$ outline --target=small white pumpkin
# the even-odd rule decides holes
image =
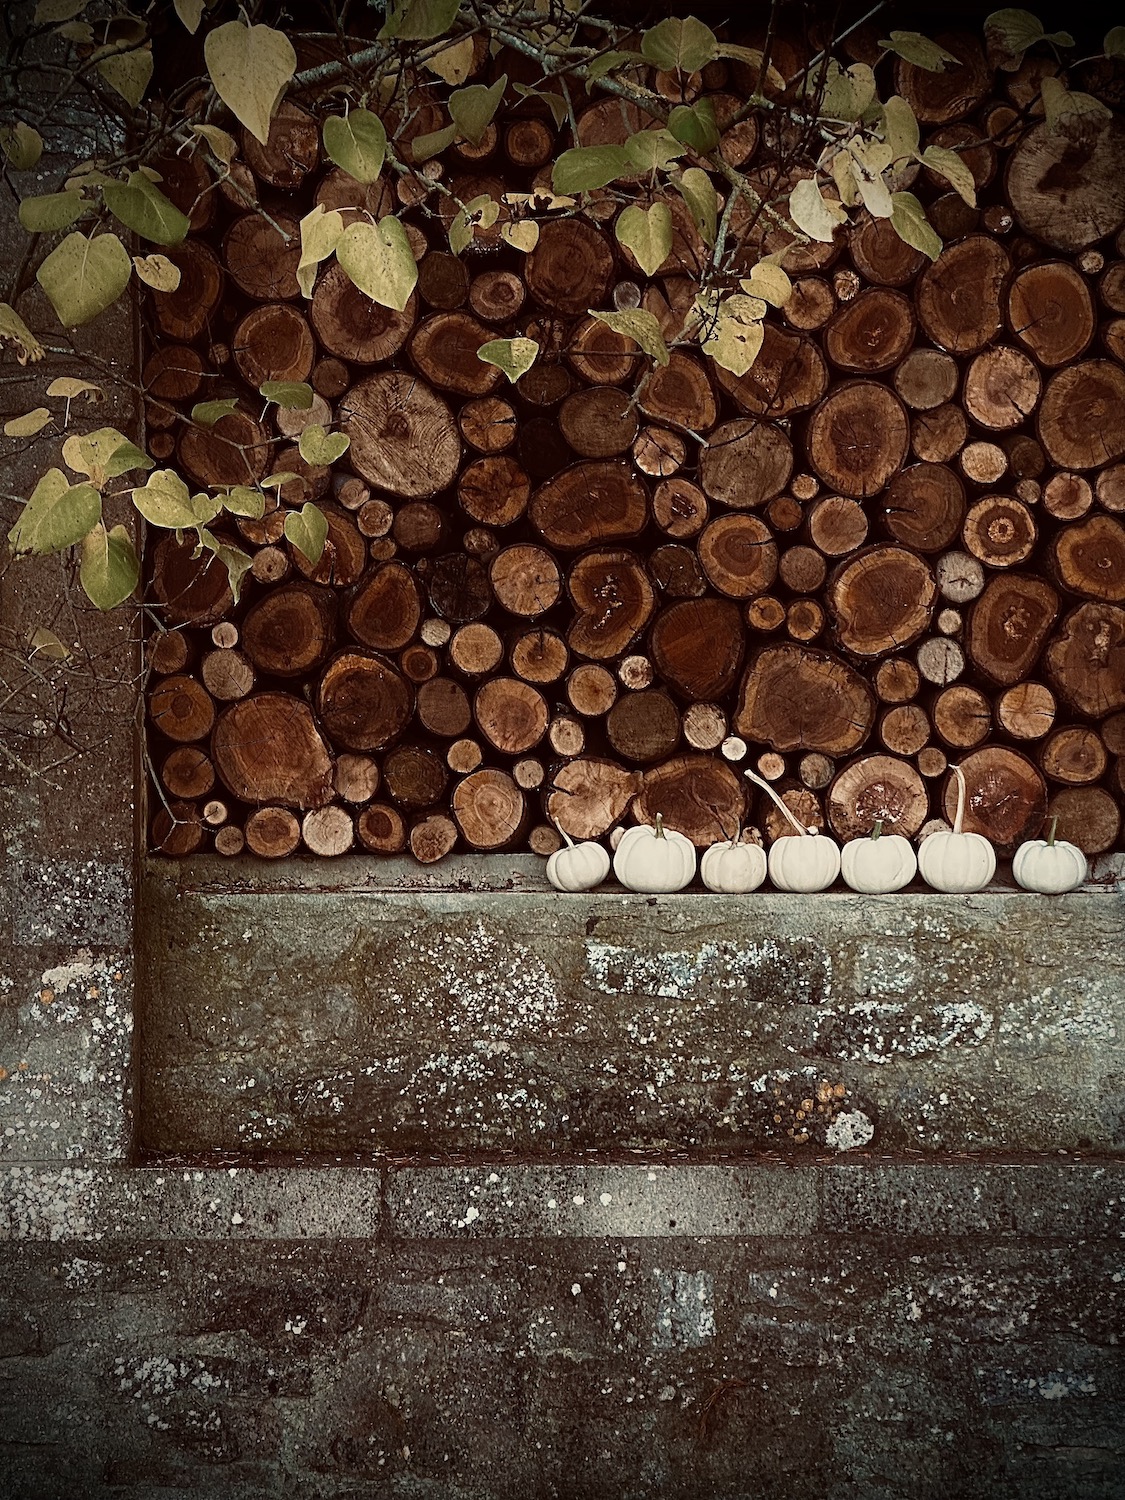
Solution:
[[[655,826],[639,825],[626,831],[619,843],[613,858],[613,870],[618,880],[629,890],[644,893],[668,893],[680,890],[693,879],[696,869],[696,854],[694,844],[683,835],[664,826],[662,814],[656,813]]]
[[[924,879],[933,889],[947,893],[971,893],[983,889],[994,876],[996,865],[996,856],[992,845],[983,835],[962,832],[966,789],[965,778],[960,766],[951,766],[958,785],[957,809],[952,830],[930,834],[920,844],[917,857],[919,871]]]
[[[1058,818],[1052,817],[1046,839],[1027,841],[1019,846],[1013,860],[1013,876],[1019,886],[1025,890],[1043,893],[1058,894],[1078,889],[1086,881],[1088,870],[1086,856],[1076,845],[1056,838]]]
[[[784,836],[774,840],[768,855],[768,870],[771,881],[783,892],[810,893],[827,889],[839,875],[841,866],[841,849],[830,836],[822,834],[816,828],[803,826],[769,783],[750,770],[743,773],[767,793],[794,828],[797,836]]]
[[[841,871],[844,881],[852,890],[865,894],[890,893],[901,889],[909,883],[917,871],[917,860],[912,846],[907,838],[899,834],[883,835],[883,819],[877,819],[868,838],[855,839],[844,845],[841,856]]]
[[[705,886],[713,892],[732,894],[749,893],[761,886],[767,875],[767,860],[765,852],[759,844],[730,840],[713,845],[704,852],[700,862],[700,875]]]
[[[547,879],[556,890],[572,893],[591,890],[601,884],[609,873],[611,861],[608,851],[600,844],[590,841],[576,843],[561,829],[566,846],[552,854],[548,859],[546,869]]]

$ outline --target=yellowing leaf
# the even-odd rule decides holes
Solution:
[[[1028,11],[1016,8],[1006,8],[992,13],[984,21],[984,32],[990,63],[1007,71],[1015,71],[1020,65],[1024,52],[1045,36],[1044,28],[1040,20]]]
[[[327,433],[321,424],[310,424],[303,429],[300,435],[298,444],[300,455],[305,462],[313,466],[327,466],[335,462],[348,450],[350,443],[348,436],[342,433]]]
[[[134,488],[132,492],[133,503],[138,511],[149,524],[168,529],[186,529],[199,524],[187,486],[173,470],[163,469],[152,472],[144,486]]]
[[[240,21],[231,21],[209,32],[203,45],[208,73],[218,95],[240,122],[263,145],[267,142],[272,116],[288,83],[296,71],[296,52],[285,34],[264,25],[247,26]]]
[[[417,282],[418,270],[409,241],[400,222],[392,216],[386,216],[377,224],[358,221],[344,228],[336,248],[337,260],[353,283],[374,302],[400,312],[404,310]]]
[[[836,228],[847,221],[846,212],[837,204],[825,199],[815,181],[811,178],[800,181],[790,194],[789,203],[789,213],[795,225],[806,234],[820,242],[831,243]]]
[[[499,215],[499,205],[487,194],[482,194],[468,202],[455,216],[450,226],[449,235],[450,247],[454,254],[459,254],[471,243],[476,226],[486,228],[491,227],[496,221]]]
[[[419,40],[424,41],[438,37],[448,30],[457,14],[459,0],[393,0],[388,7],[388,19],[379,33],[379,39]]]
[[[922,154],[921,161],[947,181],[970,207],[976,207],[975,182],[971,171],[963,159],[957,152],[933,145],[929,145]]]
[[[906,192],[900,192],[892,195],[893,210],[890,218],[892,226],[900,239],[925,254],[933,261],[942,251],[942,240],[926,219],[921,203],[914,195]]]
[[[242,581],[252,565],[252,559],[243,550],[231,546],[212,535],[206,528],[201,526],[197,532],[201,546],[212,552],[215,557],[226,568],[233,599],[236,604],[239,600]]]
[[[716,305],[714,316],[701,332],[701,349],[718,364],[738,376],[744,375],[752,366],[764,341],[764,329],[761,319],[765,312],[765,302],[756,297],[734,294]]]
[[[52,419],[52,414],[49,409],[40,407],[21,416],[7,420],[3,429],[5,436],[12,438],[21,438],[32,437],[42,430]]]
[[[718,56],[742,62],[758,73],[757,88],[761,88],[761,72],[764,56],[761,50],[720,41],[717,52]],[[786,80],[779,70],[771,63],[766,68],[765,81],[771,90],[781,93],[786,87]]]
[[[29,634],[28,643],[32,656],[43,656],[53,660],[67,660],[72,656],[72,652],[54,632],[40,625]]]
[[[101,496],[91,484],[72,485],[60,469],[52,467],[41,477],[18,519],[8,534],[8,543],[14,555],[29,554],[42,555],[61,551],[81,540],[99,520],[101,513]]]
[[[216,126],[208,124],[195,124],[191,126],[193,134],[205,141],[217,159],[225,165],[229,166],[238,149],[236,140],[227,132]]]
[[[18,216],[21,226],[30,233],[51,233],[67,227],[80,216],[88,205],[81,193],[74,190],[25,198],[19,204]]]
[[[191,411],[191,420],[198,425],[211,426],[236,409],[238,402],[237,397],[227,397],[195,404]]]
[[[89,402],[102,401],[105,393],[100,385],[78,378],[65,376],[56,378],[47,386],[46,396],[64,398],[69,401],[84,394]]]
[[[756,265],[752,270],[749,278],[739,282],[742,291],[775,307],[780,308],[786,304],[792,294],[792,283],[787,273],[778,265],[763,261]]]
[[[646,210],[632,204],[623,209],[616,222],[615,233],[618,242],[630,251],[646,276],[653,276],[672,250],[672,217],[668,203],[656,202]]]
[[[98,609],[105,611],[112,609],[129,597],[137,585],[140,573],[139,562],[131,540],[124,526],[118,525],[107,531],[100,521],[83,539],[81,552],[80,581],[85,592]]]
[[[947,63],[959,64],[956,55],[918,32],[896,30],[891,32],[889,38],[880,41],[878,45],[926,71],[943,71]]]
[[[196,33],[205,7],[204,0],[174,0],[174,7],[177,15],[192,36]]]
[[[109,54],[96,62],[97,70],[109,85],[134,109],[138,107],[152,77],[154,66],[151,44],[123,52]]]
[[[890,150],[892,163],[913,158],[919,146],[919,125],[912,108],[902,96],[892,95],[884,105],[883,135]]]
[[[181,279],[181,270],[165,256],[155,253],[143,257],[133,256],[133,264],[139,279],[147,285],[159,291],[170,292],[178,289]]]
[[[101,188],[105,204],[119,221],[145,239],[164,245],[174,245],[182,242],[190,227],[190,220],[160,190],[143,171],[133,171],[125,183],[107,183]]]
[[[824,69],[819,113],[826,118],[851,122],[859,120],[875,96],[875,81],[872,69],[867,64],[857,63],[845,69],[831,58]],[[810,74],[806,86],[811,97],[822,80],[819,67]]]
[[[314,567],[321,560],[327,535],[327,521],[322,512],[311,502],[306,502],[299,512],[291,511],[285,517],[284,534],[290,542],[307,560]]]
[[[686,148],[667,130],[642,130],[633,134],[625,143],[624,148],[632,166],[639,171],[652,171],[662,169],[684,155]]]
[[[457,127],[452,123],[435,131],[421,134],[415,137],[410,144],[411,155],[414,162],[420,164],[441,153],[452,143],[457,134]]]
[[[605,186],[633,170],[630,159],[624,147],[612,146],[574,147],[563,152],[556,161],[552,173],[552,186],[556,193],[569,194],[595,190]]]
[[[11,126],[0,127],[0,149],[9,162],[13,170],[20,171],[30,170],[36,166],[42,154],[43,144],[42,139],[38,132],[24,122],[20,121]]]
[[[532,220],[522,220],[505,223],[501,227],[501,238],[515,249],[528,253],[533,250],[538,242],[540,234],[539,224]]]
[[[356,181],[366,184],[373,182],[378,178],[384,164],[387,146],[386,133],[381,118],[365,109],[353,109],[345,116],[331,116],[324,121],[322,132],[325,150],[330,159]]]
[[[111,305],[126,287],[132,270],[131,260],[120,239],[114,234],[95,235],[88,239],[76,230],[69,235],[44,259],[37,272],[37,279],[64,327],[73,328],[90,322]]]
[[[474,37],[467,36],[457,42],[444,48],[435,55],[424,59],[424,66],[451,86],[460,85],[469,77],[473,67],[475,52]]]
[[[891,161],[891,147],[884,142],[859,138],[851,141],[848,148],[853,161],[857,189],[866,208],[874,217],[889,218],[893,212],[890,192],[881,174]]]
[[[501,369],[511,383],[515,383],[534,363],[540,351],[540,345],[530,338],[518,337],[490,341],[482,345],[477,352],[479,359]]]
[[[690,74],[701,69],[716,56],[718,44],[714,32],[697,18],[690,16],[684,19],[669,17],[642,34],[641,52],[645,60],[666,71],[678,70]]]
[[[856,206],[861,200],[856,174],[855,162],[850,152],[846,148],[835,152],[827,164],[841,201],[847,207]]]
[[[589,314],[615,331],[633,340],[646,353],[655,359],[657,364],[663,366],[668,364],[670,357],[659,322],[653,314],[643,309],[635,309],[616,312],[602,312],[590,308]]]
[[[77,472],[87,475],[97,486],[134,469],[152,469],[153,461],[123,434],[110,426],[68,438],[63,446],[62,455],[68,466]]]
[[[1112,119],[1112,111],[1098,99],[1087,93],[1068,90],[1059,79],[1048,75],[1041,80],[1040,88],[1048,128],[1069,137],[1083,133],[1091,125],[1098,127]]]
[[[251,519],[261,519],[265,512],[265,495],[259,490],[248,486],[236,485],[218,495],[217,500],[225,510],[234,515]]]
[[[673,180],[687,206],[696,227],[707,246],[713,246],[716,238],[718,211],[718,197],[713,183],[706,171],[697,167],[689,167]]]
[[[297,278],[303,297],[312,297],[318,265],[335,251],[344,227],[342,215],[337,211],[327,211],[319,203],[300,222],[301,244],[301,255],[297,270]]]
[[[475,85],[455,91],[449,96],[448,105],[451,117],[460,134],[475,145],[480,143],[500,104],[507,84],[507,75],[503,74],[492,86]]]
[[[283,410],[306,410],[311,408],[314,394],[311,386],[304,382],[266,381],[260,385],[259,392],[266,401],[275,403]]]
[[[0,303],[0,348],[5,344],[11,344],[14,348],[18,362],[22,365],[42,359],[44,354],[43,346],[27,327],[23,320],[8,303]]]

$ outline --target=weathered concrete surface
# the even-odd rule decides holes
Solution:
[[[287,872],[287,889],[251,866],[155,863],[144,878],[142,1143],[152,1151],[554,1151],[633,1148],[697,1151],[876,1147],[930,1151],[1120,1149],[1125,1140],[1125,897],[1098,892],[1043,899],[1012,891],[957,898],[904,894],[886,898],[692,895],[648,899],[609,889],[578,897],[516,889],[486,893],[371,889],[370,863],[356,862],[352,889],[340,867]]]
[[[1125,1388],[1118,1349],[1125,1279],[1120,1212],[1125,1166],[1088,1163],[888,1166],[847,1166],[217,1171],[14,1170],[1,1179],[11,1241],[0,1253],[0,1456],[6,1492],[26,1500],[102,1497],[430,1497],[439,1500],[738,1500],[759,1493],[794,1500],[820,1493],[847,1500],[1111,1500],[1125,1483]]]

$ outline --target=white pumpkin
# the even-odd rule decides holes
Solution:
[[[889,893],[901,889],[910,882],[917,870],[917,860],[912,846],[908,839],[899,834],[883,835],[883,819],[877,819],[869,837],[853,840],[844,845],[841,856],[841,871],[844,881],[851,889],[864,894]]]
[[[748,893],[761,886],[767,875],[767,860],[765,852],[759,844],[738,842],[732,840],[713,845],[704,852],[700,862],[700,875],[705,886],[713,892],[733,894]]]
[[[962,832],[966,787],[964,775],[959,766],[951,766],[958,783],[957,809],[952,831],[932,833],[920,843],[917,858],[919,871],[926,882],[936,890],[947,893],[971,893],[983,889],[994,876],[996,865],[996,856],[992,845],[983,835]]]
[[[1028,841],[1019,846],[1013,860],[1013,875],[1018,885],[1025,890],[1043,893],[1058,894],[1078,889],[1086,880],[1088,871],[1086,856],[1076,845],[1056,838],[1058,818],[1052,817],[1047,839]]]
[[[693,843],[681,834],[664,826],[662,815],[657,813],[654,827],[639,825],[626,831],[619,843],[613,858],[613,870],[618,880],[629,890],[645,893],[668,893],[680,890],[693,879],[696,869],[696,853]]]
[[[578,892],[591,890],[601,884],[609,873],[611,861],[608,851],[597,842],[587,841],[576,844],[563,830],[565,847],[552,854],[547,861],[546,873],[548,881],[556,889],[563,892]]]
[[[827,889],[839,875],[841,866],[841,851],[835,841],[815,828],[803,826],[769,783],[747,769],[744,774],[767,793],[794,828],[796,835],[779,837],[771,845],[768,856],[768,873],[775,886],[786,892],[811,893]]]

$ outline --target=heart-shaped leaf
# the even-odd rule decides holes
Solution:
[[[896,30],[891,32],[889,38],[880,40],[879,45],[910,63],[927,71],[943,71],[947,62],[958,66],[959,60],[954,54],[920,33],[911,31]],[[1043,29],[1039,26],[1040,35]]]
[[[98,316],[116,300],[128,283],[132,268],[130,257],[120,239],[115,234],[105,233],[87,238],[76,230],[63,239],[43,261],[35,276],[64,327],[71,328],[84,325]]]
[[[327,536],[327,522],[322,512],[312,502],[306,502],[300,511],[291,511],[285,516],[284,535],[314,568],[322,556]]]
[[[848,221],[846,213],[839,205],[824,198],[815,181],[810,178],[799,182],[790,194],[789,203],[789,213],[795,225],[806,234],[819,242],[830,243],[838,226]]]
[[[667,203],[657,201],[646,210],[632,204],[622,210],[617,220],[615,231],[617,240],[630,251],[646,276],[652,277],[670,253],[672,246],[673,231],[671,211]]]
[[[448,106],[451,117],[461,135],[475,146],[480,143],[500,104],[508,79],[504,73],[492,86],[476,85],[454,91],[449,97]]]
[[[54,632],[40,625],[29,634],[28,643],[32,656],[43,656],[53,660],[66,660],[72,656],[72,652]]]
[[[81,552],[80,581],[85,592],[98,609],[105,611],[115,608],[133,593],[139,579],[139,562],[131,540],[124,526],[118,525],[109,531],[99,522],[83,539]]]
[[[692,105],[677,105],[669,114],[668,129],[675,138],[699,153],[711,152],[719,144],[720,134],[711,99],[705,96]]]
[[[47,397],[59,397],[71,400],[84,394],[89,402],[103,400],[105,393],[102,387],[92,382],[73,377],[56,377],[47,387],[46,393]]]
[[[418,270],[414,255],[401,223],[391,215],[374,224],[358,221],[345,228],[336,247],[337,260],[353,283],[374,302],[400,312],[404,311],[418,278]]]
[[[153,471],[144,486],[133,488],[132,495],[134,506],[147,522],[158,527],[175,530],[189,528],[199,523],[187,486],[174,470],[164,469]]]
[[[170,292],[178,289],[181,279],[181,270],[167,257],[156,252],[147,256],[133,256],[133,264],[139,279],[147,285],[159,291]]]
[[[642,56],[658,68],[667,71],[677,70],[689,74],[699,70],[715,57],[718,44],[714,32],[697,18],[690,16],[684,19],[669,17],[643,33],[641,44]]]
[[[81,540],[101,518],[101,495],[91,484],[71,485],[65,474],[58,468],[51,468],[41,477],[18,519],[8,534],[8,542],[13,554],[45,554],[61,551]]]
[[[80,216],[88,205],[81,192],[70,191],[24,198],[20,203],[18,213],[20,224],[30,233],[50,233],[66,228]]]
[[[238,402],[237,397],[228,397],[195,404],[191,411],[191,420],[198,425],[211,426],[236,409]]]
[[[159,189],[143,172],[135,171],[130,174],[127,184],[111,183],[103,185],[102,192],[106,206],[125,226],[144,238],[163,245],[174,245],[183,241],[190,227],[190,220]]]
[[[252,565],[252,559],[242,550],[231,546],[212,535],[205,527],[199,527],[198,532],[200,546],[210,551],[225,566],[234,602],[238,604],[242,580]]]
[[[490,341],[480,346],[477,352],[478,358],[484,362],[500,368],[512,384],[531,368],[540,351],[540,345],[530,338],[518,337]]]
[[[701,342],[702,351],[739,378],[750,370],[764,341],[764,329],[761,319],[766,310],[765,302],[756,297],[736,294],[716,303],[713,316],[705,327]]]
[[[286,410],[309,410],[313,403],[314,393],[311,386],[304,382],[266,381],[259,388],[259,392],[267,402],[271,402]]]
[[[42,154],[43,144],[40,134],[24,122],[20,121],[11,126],[0,127],[0,148],[14,171],[30,170],[36,166]]]
[[[425,67],[441,78],[452,87],[462,84],[469,76],[473,68],[475,57],[475,42],[473,36],[466,36],[435,54],[422,60]]]
[[[525,253],[530,253],[538,242],[540,234],[539,224],[532,220],[520,220],[506,223],[501,228],[501,238],[514,248]]]
[[[926,148],[921,157],[923,164],[929,167],[950,184],[970,207],[976,207],[975,182],[971,171],[964,160],[957,152],[935,145],[931,145]]]
[[[177,15],[189,32],[194,35],[197,31],[205,6],[204,0],[174,0],[174,7]]]
[[[670,357],[659,323],[653,314],[643,309],[636,309],[610,313],[589,309],[590,315],[614,330],[632,339],[661,366],[668,365]]]
[[[555,193],[568,194],[594,190],[608,185],[619,177],[629,174],[633,169],[631,161],[624,147],[610,146],[578,147],[564,151],[555,163],[552,173],[552,185]]]
[[[209,77],[221,100],[260,143],[266,144],[273,114],[286,86],[296,71],[296,54],[292,44],[282,32],[261,24],[249,26],[240,21],[231,21],[207,33],[204,45],[204,54]]]
[[[297,278],[303,296],[311,299],[318,266],[335,251],[344,227],[342,215],[335,210],[327,211],[319,203],[300,222],[301,244],[301,255],[297,270]]]
[[[453,254],[460,254],[472,241],[476,227],[489,228],[495,223],[499,215],[500,205],[488,194],[482,194],[471,200],[456,214],[450,226],[449,241]]]
[[[261,519],[265,512],[265,497],[260,490],[248,486],[236,485],[220,493],[218,498],[223,508],[231,514],[251,519]]]
[[[641,130],[632,135],[625,144],[624,149],[632,165],[639,171],[652,171],[664,168],[684,154],[686,148],[668,130]]]
[[[358,108],[350,111],[346,116],[332,116],[325,120],[322,129],[325,152],[332,161],[356,181],[366,184],[373,182],[378,178],[384,164],[387,146],[386,131],[380,118],[366,109]]]
[[[103,56],[96,63],[97,70],[107,83],[134,109],[138,107],[153,75],[154,65],[151,44]]]
[[[393,39],[426,41],[443,35],[451,26],[459,7],[459,0],[394,0],[387,6],[388,18],[379,33],[379,40]]]
[[[310,424],[303,429],[300,435],[298,445],[301,458],[310,466],[328,466],[340,458],[350,447],[350,438],[342,433],[327,433],[322,425]]]
[[[64,444],[62,452],[64,460],[70,468],[89,477],[95,485],[101,486],[108,480],[135,469],[153,469],[153,460],[115,428],[107,427],[84,434],[71,436]]]

